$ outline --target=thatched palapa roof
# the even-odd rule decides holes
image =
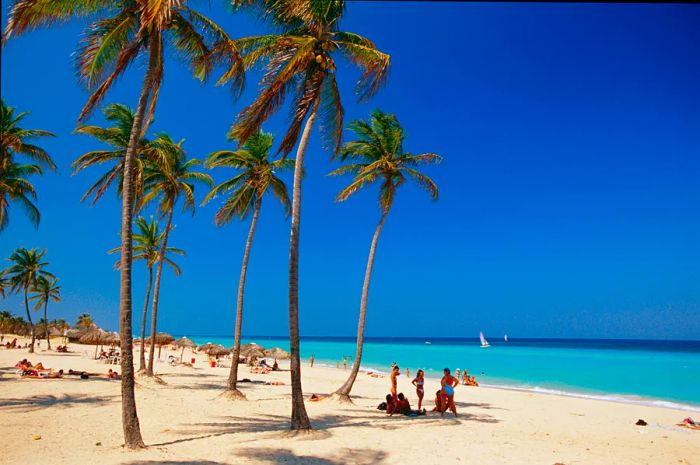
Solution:
[[[178,347],[184,347],[189,348],[196,347],[196,344],[192,341],[186,337],[183,337],[173,342],[173,346],[174,345]]]
[[[174,339],[175,338],[171,335],[166,333],[157,333],[155,337],[155,344],[160,346],[170,344]],[[151,338],[149,337],[145,340],[146,344],[150,344],[151,342]]]

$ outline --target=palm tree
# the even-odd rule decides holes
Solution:
[[[161,276],[169,234],[172,228],[172,220],[175,207],[179,199],[183,197],[183,211],[191,210],[194,215],[195,205],[194,192],[196,183],[202,183],[210,186],[214,184],[210,175],[192,170],[201,163],[200,159],[193,159],[187,160],[185,152],[182,146],[184,141],[175,142],[166,133],[156,134],[156,138],[151,144],[152,150],[159,152],[159,158],[166,161],[161,164],[150,163],[145,165],[144,178],[144,188],[145,192],[140,207],[157,199],[159,213],[167,218],[160,249],[158,255],[151,313],[151,341],[155,341],[157,326],[157,317]],[[149,359],[146,374],[150,376],[154,375],[153,367],[155,352],[155,344],[151,343],[149,353]]]
[[[244,291],[250,251],[264,195],[269,192],[280,201],[288,214],[290,203],[288,193],[284,182],[276,176],[277,172],[294,167],[294,160],[287,159],[270,160],[270,151],[273,141],[273,135],[261,131],[249,138],[240,150],[232,151],[224,150],[212,153],[205,162],[206,168],[225,167],[233,168],[240,171],[237,175],[213,188],[203,201],[203,205],[220,194],[230,193],[228,197],[215,216],[215,224],[220,227],[225,225],[234,218],[244,220],[252,214],[252,218],[247,238],[242,261],[238,287],[232,362],[226,392],[229,397],[234,399],[246,397],[237,389],[238,366],[241,339]]]
[[[0,311],[0,337],[1,335],[0,343],[4,338],[5,333],[11,332],[12,322],[13,318],[11,313],[8,311]]]
[[[87,329],[91,327],[94,323],[94,322],[90,314],[86,313],[82,313],[82,314],[78,316],[75,327],[79,329]]]
[[[148,273],[148,284],[142,313],[141,328],[141,338],[139,368],[139,372],[145,372],[146,368],[144,343],[146,327],[147,313],[153,281],[153,266],[157,262],[160,249],[165,233],[160,231],[157,222],[152,216],[148,222],[142,217],[138,217],[134,223],[139,232],[133,235],[133,239],[134,243],[133,248],[134,253],[133,260],[145,260]],[[165,261],[173,270],[176,276],[181,275],[181,269],[175,262],[166,255]],[[185,255],[183,250],[172,247],[167,247],[166,254]],[[118,247],[110,250],[108,253],[118,253],[122,249]],[[115,268],[119,267],[121,261],[116,261]]]
[[[6,271],[10,281],[11,291],[17,294],[22,291],[24,295],[25,308],[31,334],[31,342],[29,350],[30,354],[34,352],[35,332],[30,313],[28,299],[28,293],[37,283],[39,277],[50,278],[54,278],[53,274],[49,273],[44,268],[49,264],[46,262],[41,262],[46,250],[18,248],[10,255],[8,260],[14,263]]]
[[[265,0],[266,14],[282,27],[282,32],[278,34],[245,38],[238,41],[239,47],[245,55],[246,66],[251,67],[266,59],[266,70],[261,82],[262,89],[255,101],[240,113],[229,134],[243,144],[260,129],[261,125],[281,107],[288,92],[293,94],[293,118],[279,150],[285,154],[290,153],[298,139],[301,128],[304,123],[295,158],[289,256],[289,298],[290,362],[292,397],[291,429],[306,430],[311,428],[303,399],[299,345],[298,308],[298,267],[301,197],[301,185],[304,157],[311,130],[316,118],[320,116],[322,142],[326,147],[336,150],[340,147],[343,112],[335,76],[336,68],[334,57],[339,51],[363,71],[355,91],[361,100],[368,98],[380,88],[388,74],[389,56],[377,50],[373,42],[359,35],[338,30],[345,7],[345,0]]]
[[[376,110],[371,114],[370,121],[356,120],[350,123],[349,128],[360,138],[344,145],[339,154],[341,160],[349,159],[356,162],[336,169],[330,175],[354,174],[353,182],[337,195],[337,201],[344,201],[362,188],[379,182],[379,203],[381,215],[371,242],[362,291],[359,316],[356,354],[351,372],[347,380],[334,394],[342,401],[350,401],[349,395],[360,368],[369,288],[377,244],[385,221],[392,206],[397,189],[408,179],[416,181],[420,187],[426,190],[435,201],[438,197],[438,189],[435,183],[427,176],[419,172],[416,167],[422,164],[441,163],[441,157],[433,153],[424,153],[416,156],[403,150],[405,135],[403,130],[395,116]]]
[[[78,75],[92,92],[79,118],[83,120],[93,111],[120,75],[142,55],[148,55],[148,62],[124,159],[122,205],[120,287],[120,324],[122,384],[122,421],[126,447],[131,450],[145,447],[140,431],[134,392],[131,289],[132,235],[134,184],[133,166],[138,144],[154,113],[164,69],[164,46],[168,40],[178,55],[191,64],[193,74],[200,80],[206,79],[217,62],[223,64],[227,69],[216,84],[231,83],[232,89],[239,95],[243,82],[243,66],[234,42],[221,28],[208,18],[187,7],[187,0],[155,2],[143,0],[128,0],[123,2],[75,0],[13,0],[4,34],[3,44],[13,35],[19,35],[28,30],[77,17],[98,17],[87,30],[77,56]]]
[[[8,289],[10,285],[9,278],[7,277],[6,270],[0,270],[0,297],[5,298],[6,294],[6,289]]]
[[[38,227],[40,220],[39,210],[33,202],[38,199],[34,187],[27,179],[32,174],[42,175],[42,165],[56,171],[56,166],[47,152],[38,146],[28,143],[30,139],[42,137],[51,137],[55,135],[47,131],[36,129],[23,129],[19,124],[30,113],[24,112],[15,115],[15,109],[6,105],[5,100],[0,100],[0,232],[9,224],[9,206],[10,200],[16,202],[23,207],[31,222]],[[16,159],[20,155],[37,163],[34,164],[22,164]]]
[[[92,125],[81,125],[76,128],[75,133],[89,135],[110,146],[112,150],[96,150],[83,154],[73,162],[71,166],[76,174],[86,168],[107,163],[114,163],[112,167],[95,182],[81,198],[81,202],[92,195],[93,197],[92,206],[98,201],[110,186],[116,182],[117,194],[122,195],[126,152],[135,118],[135,112],[127,106],[122,104],[109,104],[103,110],[105,120],[113,124],[109,127],[103,127]],[[133,167],[134,186],[135,190],[134,197],[138,200],[142,193],[143,185],[142,181],[143,165],[151,153],[145,149],[149,141],[143,136],[138,142],[135,152]]]
[[[48,345],[48,349],[51,350],[49,335],[49,326],[47,318],[47,306],[49,301],[61,302],[60,287],[57,283],[57,277],[51,277],[39,276],[32,290],[35,294],[29,299],[37,301],[33,310],[39,310],[43,305],[44,314],[43,318],[44,324],[43,323],[45,337]]]

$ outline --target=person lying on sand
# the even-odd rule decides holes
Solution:
[[[118,372],[111,370],[113,369],[109,369],[107,376],[111,379],[121,379],[121,377]]]
[[[62,378],[63,374],[63,370],[59,370],[58,372],[38,372],[29,370],[31,371],[25,372],[21,375],[21,378],[26,379],[55,379]]]

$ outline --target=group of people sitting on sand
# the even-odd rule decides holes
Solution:
[[[397,378],[400,374],[400,370],[397,364],[392,364],[392,370],[390,378],[391,382],[391,393],[386,396],[386,402],[383,402],[378,408],[392,415],[395,413],[402,413],[408,415],[424,415],[426,411],[422,406],[424,396],[425,384],[425,378],[424,371],[419,369],[415,377],[411,382],[416,389],[416,394],[418,398],[418,410],[415,411],[411,410],[410,405],[404,394],[397,392]],[[441,387],[436,393],[434,402],[435,406],[432,411],[439,412],[443,416],[448,409],[457,417],[456,407],[454,401],[455,388],[460,385],[459,372],[459,368],[453,377],[449,368],[445,368],[440,383]],[[466,369],[463,372],[461,385],[479,386],[473,376],[468,376]]]
[[[272,366],[268,365],[265,359],[261,359],[258,363],[253,363],[250,367],[250,373],[262,374],[266,374],[272,371],[279,371],[279,367],[278,363],[275,358]]]
[[[475,387],[479,386],[478,382],[476,381],[474,376],[472,376],[468,375],[467,369],[463,369],[461,379],[461,383],[462,385],[471,386],[475,386]],[[455,371],[455,376],[459,381],[460,377],[460,370],[458,367]]]
[[[25,358],[17,363],[15,366],[18,370],[20,377],[24,379],[54,379],[63,378],[64,374],[64,370],[62,369],[55,371],[51,368],[44,367],[42,363],[33,364]],[[99,373],[90,373],[83,371],[77,371],[69,369],[66,374],[80,377],[80,379],[87,379],[90,377],[105,377],[109,379],[121,379],[121,376],[110,368],[107,374]]]

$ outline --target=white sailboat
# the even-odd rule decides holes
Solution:
[[[504,341],[507,342],[508,342],[508,338],[507,334],[505,335],[504,336]]]
[[[488,342],[485,338],[482,331],[481,333],[480,331],[480,337],[481,347],[484,348],[490,347],[489,343]]]

